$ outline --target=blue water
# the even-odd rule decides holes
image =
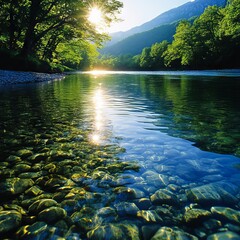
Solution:
[[[112,238],[131,239],[151,239],[158,230],[165,231],[164,227],[181,230],[181,234],[190,234],[200,239],[206,239],[211,235],[229,231],[239,236],[239,221],[214,213],[213,207],[219,206],[225,208],[230,207],[239,214],[240,187],[240,123],[240,75],[238,70],[230,71],[220,71],[164,72],[132,72],[76,73],[67,76],[64,80],[45,83],[14,86],[0,89],[0,150],[2,162],[1,178],[3,182],[11,178],[24,178],[22,173],[34,172],[40,175],[34,179],[34,185],[40,188],[42,193],[36,196],[42,199],[52,197],[67,214],[62,220],[66,225],[64,230],[56,219],[40,229],[37,236],[41,239],[54,239],[59,236],[68,239],[108,239]],[[14,203],[26,210],[28,217],[32,215],[27,204],[23,200],[29,199],[31,203],[37,200],[24,192],[2,200],[1,206]],[[36,235],[27,228],[26,233],[19,233],[19,228],[30,225],[22,220],[21,225],[15,228],[16,233],[4,233],[3,236],[36,239]],[[186,222],[187,209],[200,209],[208,211],[210,215]],[[22,172],[16,171],[19,162],[6,163],[11,155],[19,156],[22,162],[31,168]],[[33,156],[44,152],[44,160],[33,162],[32,156],[20,156],[18,151],[23,149],[31,151]],[[221,222],[217,227],[206,227],[210,219]],[[39,223],[38,214],[30,224]],[[163,195],[156,200],[155,198],[159,189]],[[127,226],[131,228],[132,238],[126,230]],[[48,182],[54,178],[55,185]]]

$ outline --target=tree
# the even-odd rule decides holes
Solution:
[[[144,69],[150,69],[152,66],[152,59],[150,54],[151,50],[151,48],[149,47],[145,47],[147,48],[144,48],[141,54],[140,59],[140,67]]]
[[[59,44],[70,45],[65,43],[72,43],[89,41],[95,43],[99,46],[103,40],[107,38],[107,35],[98,32],[95,25],[88,21],[88,14],[91,8],[96,7],[101,8],[105,23],[107,24],[116,19],[116,14],[122,6],[121,2],[117,0],[87,0],[11,0],[8,2],[4,0],[0,0],[1,7],[0,12],[0,30],[0,41],[3,49],[14,51],[15,55],[20,55],[23,60],[33,57],[47,61],[52,62],[57,48]]]
[[[169,44],[166,40],[159,43],[156,43],[151,46],[150,56],[152,59],[152,67],[155,71],[156,70],[166,67],[164,65],[164,63],[163,53],[166,51]]]
[[[194,58],[198,60],[196,66],[200,66],[206,68],[212,67],[216,66],[218,62],[221,55],[222,49],[222,43],[219,36],[219,29],[220,23],[223,18],[222,9],[216,6],[209,6],[200,17],[195,20],[193,24],[194,34],[195,38],[194,45]]]
[[[181,63],[181,65],[190,65],[190,64],[193,60],[193,54],[194,44],[193,46],[194,33],[190,22],[186,20],[182,20],[179,24],[176,30],[176,32],[174,36],[174,39],[171,45],[169,45],[167,49],[163,55],[164,57],[165,65],[171,67],[179,67]]]
[[[223,10],[224,17],[223,18],[220,24],[219,29],[219,33],[223,48],[223,65],[230,67],[240,67],[240,63],[239,59],[240,51],[239,47],[240,45],[240,21],[239,23],[240,15],[240,1],[238,0],[231,0],[227,6]]]

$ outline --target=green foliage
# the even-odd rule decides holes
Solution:
[[[239,0],[233,0],[224,8],[220,8],[216,6],[209,6],[200,17],[195,20],[192,24],[186,21],[181,22],[176,29],[176,33],[174,36],[174,40],[170,46],[169,44],[167,51],[163,54],[166,66],[178,68],[186,65],[189,68],[213,68],[236,67],[240,67],[239,57],[240,29],[240,4]]]
[[[1,9],[0,10],[0,52],[9,52],[10,55],[14,55],[24,61],[23,65],[30,68],[32,59],[48,64],[50,68],[65,64],[69,67],[84,66],[91,65],[93,58],[96,54],[95,49],[107,38],[106,34],[101,34],[97,31],[96,26],[88,21],[88,14],[91,7],[99,7],[103,13],[107,25],[116,18],[115,15],[122,6],[122,2],[115,0],[100,0],[96,1],[68,0],[9,0],[11,1],[0,0]],[[82,49],[78,50],[79,46]],[[65,59],[64,52],[66,56]]]
[[[160,70],[165,68],[178,69],[192,69],[235,68],[233,67],[240,68],[240,63],[239,59],[240,53],[240,0],[230,0],[228,4],[223,8],[215,6],[209,6],[198,18],[181,21],[178,25],[171,44],[166,41],[157,42],[148,47],[143,48],[141,53],[133,57],[124,55],[125,56],[111,57],[104,63],[105,68],[109,67],[113,69]],[[137,44],[144,42],[144,38],[139,38],[137,42],[130,42],[131,38],[124,40],[120,43],[123,44],[124,42],[129,43],[128,48],[133,48],[134,43]],[[142,36],[140,33],[132,37],[132,39],[137,39],[136,36]],[[112,48],[117,46],[116,44]]]

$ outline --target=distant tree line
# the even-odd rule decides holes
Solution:
[[[151,47],[144,48],[141,54],[135,56],[127,55],[115,57],[111,56],[101,56],[96,64],[97,67],[127,70],[159,70],[168,68],[177,69],[202,69],[225,68],[229,68],[240,67],[240,0],[229,0],[225,8],[221,8],[216,6],[209,6],[201,16],[192,21],[185,20],[181,21],[177,27],[172,43],[165,41],[153,44]]]
[[[60,70],[71,68],[79,69],[80,68],[89,67],[98,54],[96,48],[107,38],[106,34],[101,34],[96,30],[96,26],[88,21],[88,15],[90,8],[96,5],[101,7],[106,23],[110,23],[115,18],[115,14],[122,6],[122,2],[115,0],[99,0],[97,1],[85,0],[10,0],[0,0],[0,68],[10,68],[24,70],[32,70],[51,71],[55,69]]]

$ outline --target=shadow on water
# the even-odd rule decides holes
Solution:
[[[17,239],[55,239],[60,237],[66,239],[161,239],[165,236],[180,239],[205,239],[209,236],[219,238],[228,236],[239,237],[239,195],[239,158],[219,153],[239,154],[239,101],[238,94],[240,86],[236,79],[228,78],[178,76],[114,75],[100,76],[74,74],[64,80],[32,85],[22,85],[0,90],[0,111],[5,114],[0,114],[0,179],[0,236],[4,238]]]

